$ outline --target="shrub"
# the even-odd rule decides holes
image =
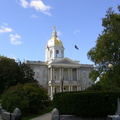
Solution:
[[[43,88],[40,88],[38,84],[36,83],[28,83],[24,85],[20,85],[20,84],[16,86],[9,88],[2,96],[2,107],[8,111],[13,112],[13,111],[15,108],[19,108],[21,110],[22,114],[31,113],[37,113],[41,111],[45,108],[46,104],[45,104],[48,99],[47,91]]]
[[[117,108],[117,99],[119,94],[115,92],[99,92],[87,91],[83,92],[83,91],[81,92],[76,92],[62,93],[58,93],[54,95],[53,103],[55,108],[56,107],[59,110],[60,114],[71,114],[83,117],[106,117],[107,115],[111,115],[115,113]]]
[[[19,85],[9,88],[2,96],[2,107],[6,109],[7,111],[12,112],[14,112],[12,111],[16,108],[19,108],[23,113],[27,113],[29,108],[29,101],[25,94],[24,93],[22,85],[19,84]]]
[[[27,97],[29,100],[29,109],[30,113],[37,113],[43,109],[45,106],[46,108],[46,101],[48,101],[49,97],[48,99],[47,90],[46,89],[42,87],[40,89],[40,86],[38,84],[34,83],[29,83],[25,85],[24,84],[23,88]]]

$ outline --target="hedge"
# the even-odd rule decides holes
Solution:
[[[70,114],[83,117],[107,117],[107,115],[111,115],[115,114],[115,113],[117,109],[117,98],[119,97],[119,93],[117,92],[108,92],[100,91],[96,92],[90,91],[84,91],[86,92],[80,91],[82,92],[71,92],[57,93],[54,95],[53,102],[54,107],[58,109],[61,115],[62,114]]]

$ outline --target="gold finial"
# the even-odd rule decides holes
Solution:
[[[57,37],[56,27],[54,25],[53,30],[52,36],[54,37]]]
[[[54,25],[53,30],[56,31],[56,27]]]

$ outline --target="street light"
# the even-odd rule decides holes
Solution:
[[[110,68],[110,74],[111,84],[111,88],[113,91],[113,86],[112,75],[113,65],[110,63],[108,66],[109,70]]]
[[[114,65],[110,64],[109,63],[108,68],[110,68],[111,71],[113,68],[113,66]]]
[[[64,77],[62,77],[61,80],[61,89],[63,93],[63,85]]]

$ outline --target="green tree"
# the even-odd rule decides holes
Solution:
[[[18,84],[15,86],[11,86],[13,87],[7,88],[9,89],[5,91],[1,98],[2,100],[2,107],[8,111],[13,112],[13,111],[15,108],[19,108],[21,110],[22,114],[36,113],[40,112],[46,108],[47,107],[48,107],[46,103],[49,102],[49,98],[47,94],[47,90],[46,89],[41,87],[36,83],[25,83],[27,84],[22,85],[24,84]]]
[[[23,62],[22,64],[19,60],[18,65],[21,72],[21,75],[23,79],[21,79],[20,83],[21,83],[25,84],[23,83],[35,82],[35,80],[33,76],[34,76],[34,74],[33,70],[30,68],[31,67]]]
[[[23,89],[23,85],[22,84],[18,84],[18,85],[10,87],[11,88],[7,88],[9,89],[5,91],[4,94],[3,93],[1,98],[2,100],[2,107],[8,111],[11,112],[13,112],[15,108],[19,108],[22,112],[22,114],[28,113],[29,111],[29,100],[25,94],[24,90]]]
[[[28,83],[23,86],[23,91],[24,89],[25,93],[29,100],[29,109],[30,113],[36,113],[40,111],[45,108],[47,104],[45,103],[49,102],[49,98],[47,94],[47,90],[44,88],[39,86],[38,84],[34,83]]]
[[[4,90],[10,88],[8,87],[13,86],[19,83],[22,83],[23,84],[27,82],[31,82],[35,81],[33,77],[34,73],[33,72],[30,68],[29,66],[24,63],[18,62],[18,63],[13,59],[2,56],[0,56],[0,95],[2,94]]]
[[[100,77],[100,83],[105,85],[109,85],[110,83],[110,79],[112,79],[114,87],[115,86],[120,87],[120,79],[119,74],[120,76],[120,69],[119,71],[120,65],[120,15],[119,13],[115,13],[112,9],[113,8],[109,8],[104,18],[103,17],[102,25],[104,28],[102,34],[100,34],[96,42],[96,46],[91,49],[88,53],[88,58],[92,61],[94,62],[97,67],[96,68],[90,75],[91,79],[92,77],[94,81],[96,79],[94,78]],[[108,64],[111,63],[114,65],[112,73],[110,73],[110,70],[108,68]],[[118,6],[118,10],[120,10],[120,6]],[[109,75],[112,74],[112,76]]]

